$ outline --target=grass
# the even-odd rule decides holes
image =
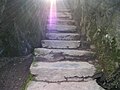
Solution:
[[[31,74],[29,74],[27,79],[22,87],[22,89],[20,90],[27,90],[27,89],[29,82],[33,80],[33,75]]]

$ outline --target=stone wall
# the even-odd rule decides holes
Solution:
[[[0,56],[21,56],[26,55],[32,52],[35,47],[41,47],[41,43],[40,43],[45,30],[46,18],[48,14],[47,11],[49,6],[47,7],[45,0],[0,0]]]

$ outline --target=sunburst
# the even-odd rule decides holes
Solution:
[[[53,22],[55,24],[56,23],[57,13],[56,0],[50,0],[50,9],[49,22],[49,23],[50,28],[52,26],[53,28]]]

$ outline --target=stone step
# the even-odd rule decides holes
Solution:
[[[50,62],[52,63],[48,62],[34,62],[31,66],[30,68],[31,74],[35,75],[35,80],[41,81],[56,82],[63,82],[63,81],[65,82],[67,78],[67,81],[71,79],[69,78],[74,78],[73,81],[75,81],[75,77],[78,77],[76,81],[79,80],[79,81],[84,78],[81,77],[89,77],[93,76],[95,72],[95,68],[94,65],[90,64],[87,62],[73,62],[67,61],[64,61],[60,62]]]
[[[34,51],[35,57],[33,58],[37,61],[49,62],[64,61],[69,61],[67,60],[72,61],[83,61],[94,60],[95,56],[95,53],[90,51],[80,50],[73,50],[59,49],[52,49],[40,48],[36,48]]]
[[[62,19],[67,19],[71,20],[72,18],[72,17],[71,13],[67,12],[56,12],[58,13],[54,12],[52,13],[56,13],[56,16],[51,17],[53,16],[47,18],[52,19],[59,19],[57,18]]]
[[[60,18],[67,18],[72,19],[72,17],[71,13],[67,12],[57,12],[57,17]]]
[[[31,81],[28,85],[27,89],[25,90],[106,90],[104,89],[97,84],[96,81],[82,82],[68,82],[58,83],[54,83],[40,82]]]
[[[75,21],[73,20],[69,20],[57,19],[50,19],[49,18],[48,23],[55,24],[56,24],[59,25],[57,24],[62,25],[75,25]]]
[[[80,35],[77,33],[46,33],[46,38],[50,40],[80,40]]]
[[[60,9],[56,11],[59,12],[65,12],[70,13],[72,11],[69,9]]]
[[[49,24],[48,26],[47,24],[47,28],[48,32],[55,32],[53,31],[60,32],[76,32],[77,31],[77,27],[73,25],[59,25],[53,24]]]
[[[60,2],[56,4],[57,6],[57,11],[60,12],[70,12],[72,10],[69,8],[65,6],[67,5],[61,5],[61,2]],[[59,1],[60,0],[58,0],[58,1]],[[63,0],[63,2],[64,2],[64,1]]]
[[[41,43],[42,43],[42,47],[52,49],[89,49],[89,45],[88,42],[74,41],[68,41],[64,40],[66,41],[62,40],[42,40]],[[83,46],[84,46],[84,47],[83,48]]]

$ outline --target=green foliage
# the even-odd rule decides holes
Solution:
[[[77,10],[81,10],[79,11],[83,14],[77,15],[74,13],[75,18],[76,17],[80,17],[81,18],[76,20],[80,21],[80,24],[79,24],[81,28],[80,30],[82,34],[83,33],[86,32],[86,36],[88,37],[87,41],[88,40],[94,45],[96,49],[95,50],[99,65],[99,69],[100,71],[104,71],[104,73],[106,73],[108,77],[108,81],[110,80],[111,81],[111,82],[107,82],[107,83],[110,88],[114,86],[117,87],[119,87],[120,79],[120,74],[119,72],[120,70],[118,70],[120,66],[120,0],[79,0],[80,4],[78,5],[81,7],[77,7],[74,12],[77,12]],[[74,0],[76,1],[74,2],[78,1],[78,0]],[[115,79],[113,80],[110,79]]]
[[[37,1],[29,0],[10,0],[12,1],[6,0],[0,0],[0,56],[4,56],[2,57],[9,56],[13,57],[16,56],[20,56],[27,55],[31,53],[35,47],[39,47],[41,46],[41,42],[40,44],[43,35],[45,31],[46,22],[47,16],[49,14],[45,13],[48,11],[46,11],[49,6],[46,6],[46,2],[44,0],[40,0],[36,2]]]
[[[91,20],[95,19],[93,18],[90,20],[93,24],[91,25],[90,26],[88,35],[90,38],[93,44],[95,45],[98,58],[99,61],[101,66],[105,72],[110,73],[112,73],[114,70],[115,69],[119,67],[116,67],[116,62],[119,63],[120,63],[120,58],[119,60],[120,54],[119,54],[120,52],[118,44],[120,42],[117,42],[117,38],[115,32],[117,31],[115,27],[117,27],[113,25],[114,15],[115,17],[116,13],[115,10],[117,10],[116,8],[119,8],[119,6],[114,9],[110,11],[108,11],[111,7],[115,7],[115,6],[111,1],[112,5],[105,5],[108,3],[102,2],[101,2],[100,6],[98,6],[94,12],[95,18],[96,18],[96,22],[92,22]],[[95,27],[93,28],[91,30],[91,27]],[[102,4],[102,8],[101,6]],[[109,13],[111,14],[108,14]]]
[[[104,71],[108,73],[112,73],[115,68],[116,70],[116,63],[120,63],[120,53],[119,44],[120,42],[118,38],[120,38],[120,36],[117,35],[120,34],[119,28],[118,26],[120,25],[119,21],[117,22],[116,22],[117,20],[120,16],[120,9],[119,11],[120,5],[120,1],[118,0],[88,0],[82,1],[84,0],[78,0],[80,1],[79,7],[76,8],[76,10],[81,10],[82,16],[81,14],[81,19],[79,19],[81,28],[81,33],[87,32],[86,33],[88,39],[96,48],[96,52],[99,63]],[[80,17],[80,15],[76,16],[78,15],[75,14],[76,17]]]
[[[31,81],[33,80],[33,75],[31,74],[29,74],[27,79],[22,87],[22,90],[26,90],[28,85],[30,82]]]

